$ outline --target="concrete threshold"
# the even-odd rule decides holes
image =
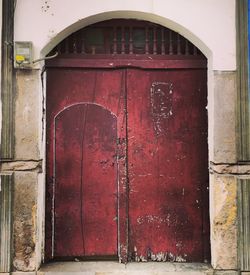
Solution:
[[[213,270],[211,266],[207,264],[193,263],[162,263],[158,262],[136,263],[121,264],[116,262],[99,262],[60,262],[47,264],[43,266],[37,273],[37,275],[71,275],[69,274],[78,275],[166,275],[174,274],[176,275],[180,274],[199,275],[213,275]]]

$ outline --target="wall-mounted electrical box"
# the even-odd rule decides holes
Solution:
[[[26,69],[31,68],[33,59],[33,51],[32,42],[28,41],[16,41],[14,44],[14,67],[17,68]]]

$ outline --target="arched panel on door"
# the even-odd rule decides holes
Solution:
[[[117,121],[116,116],[106,109],[96,104],[83,103],[70,106],[62,111],[55,117],[54,130],[54,186],[53,195],[54,199],[53,206],[53,233],[54,257],[81,256],[108,256],[117,255],[117,174],[116,155]]]

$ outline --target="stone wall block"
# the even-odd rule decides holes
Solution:
[[[13,265],[15,271],[34,271],[36,268],[36,257],[35,252],[37,235],[36,237],[37,228],[36,230],[37,208],[37,173],[33,172],[15,172],[14,200],[13,213],[13,236],[14,254]]]
[[[235,72],[220,72],[216,71],[214,74],[214,133],[214,141],[213,162],[218,163],[236,163],[236,123],[237,119],[236,114],[236,74]]]
[[[239,272],[238,271],[230,270],[228,271],[214,271],[213,275],[239,275]]]
[[[210,193],[210,199],[212,207],[210,212],[211,228],[211,242],[212,262],[213,268],[217,269],[232,270],[237,269],[237,203],[236,205],[237,197],[237,182],[236,178],[232,176],[227,176],[219,175],[211,175],[210,182],[211,182]]]
[[[38,136],[40,124],[39,121],[39,97],[39,71],[31,70],[18,70],[16,76],[16,91],[17,91],[15,103],[15,158],[19,160],[34,160],[39,159],[39,140]]]

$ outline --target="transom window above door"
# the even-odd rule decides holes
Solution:
[[[115,55],[160,55],[195,56],[204,57],[200,50],[180,34],[162,26],[148,22],[136,20],[116,19],[94,24],[77,31],[69,36],[56,46],[53,51],[59,53],[59,55],[71,54],[92,55],[106,54]]]

